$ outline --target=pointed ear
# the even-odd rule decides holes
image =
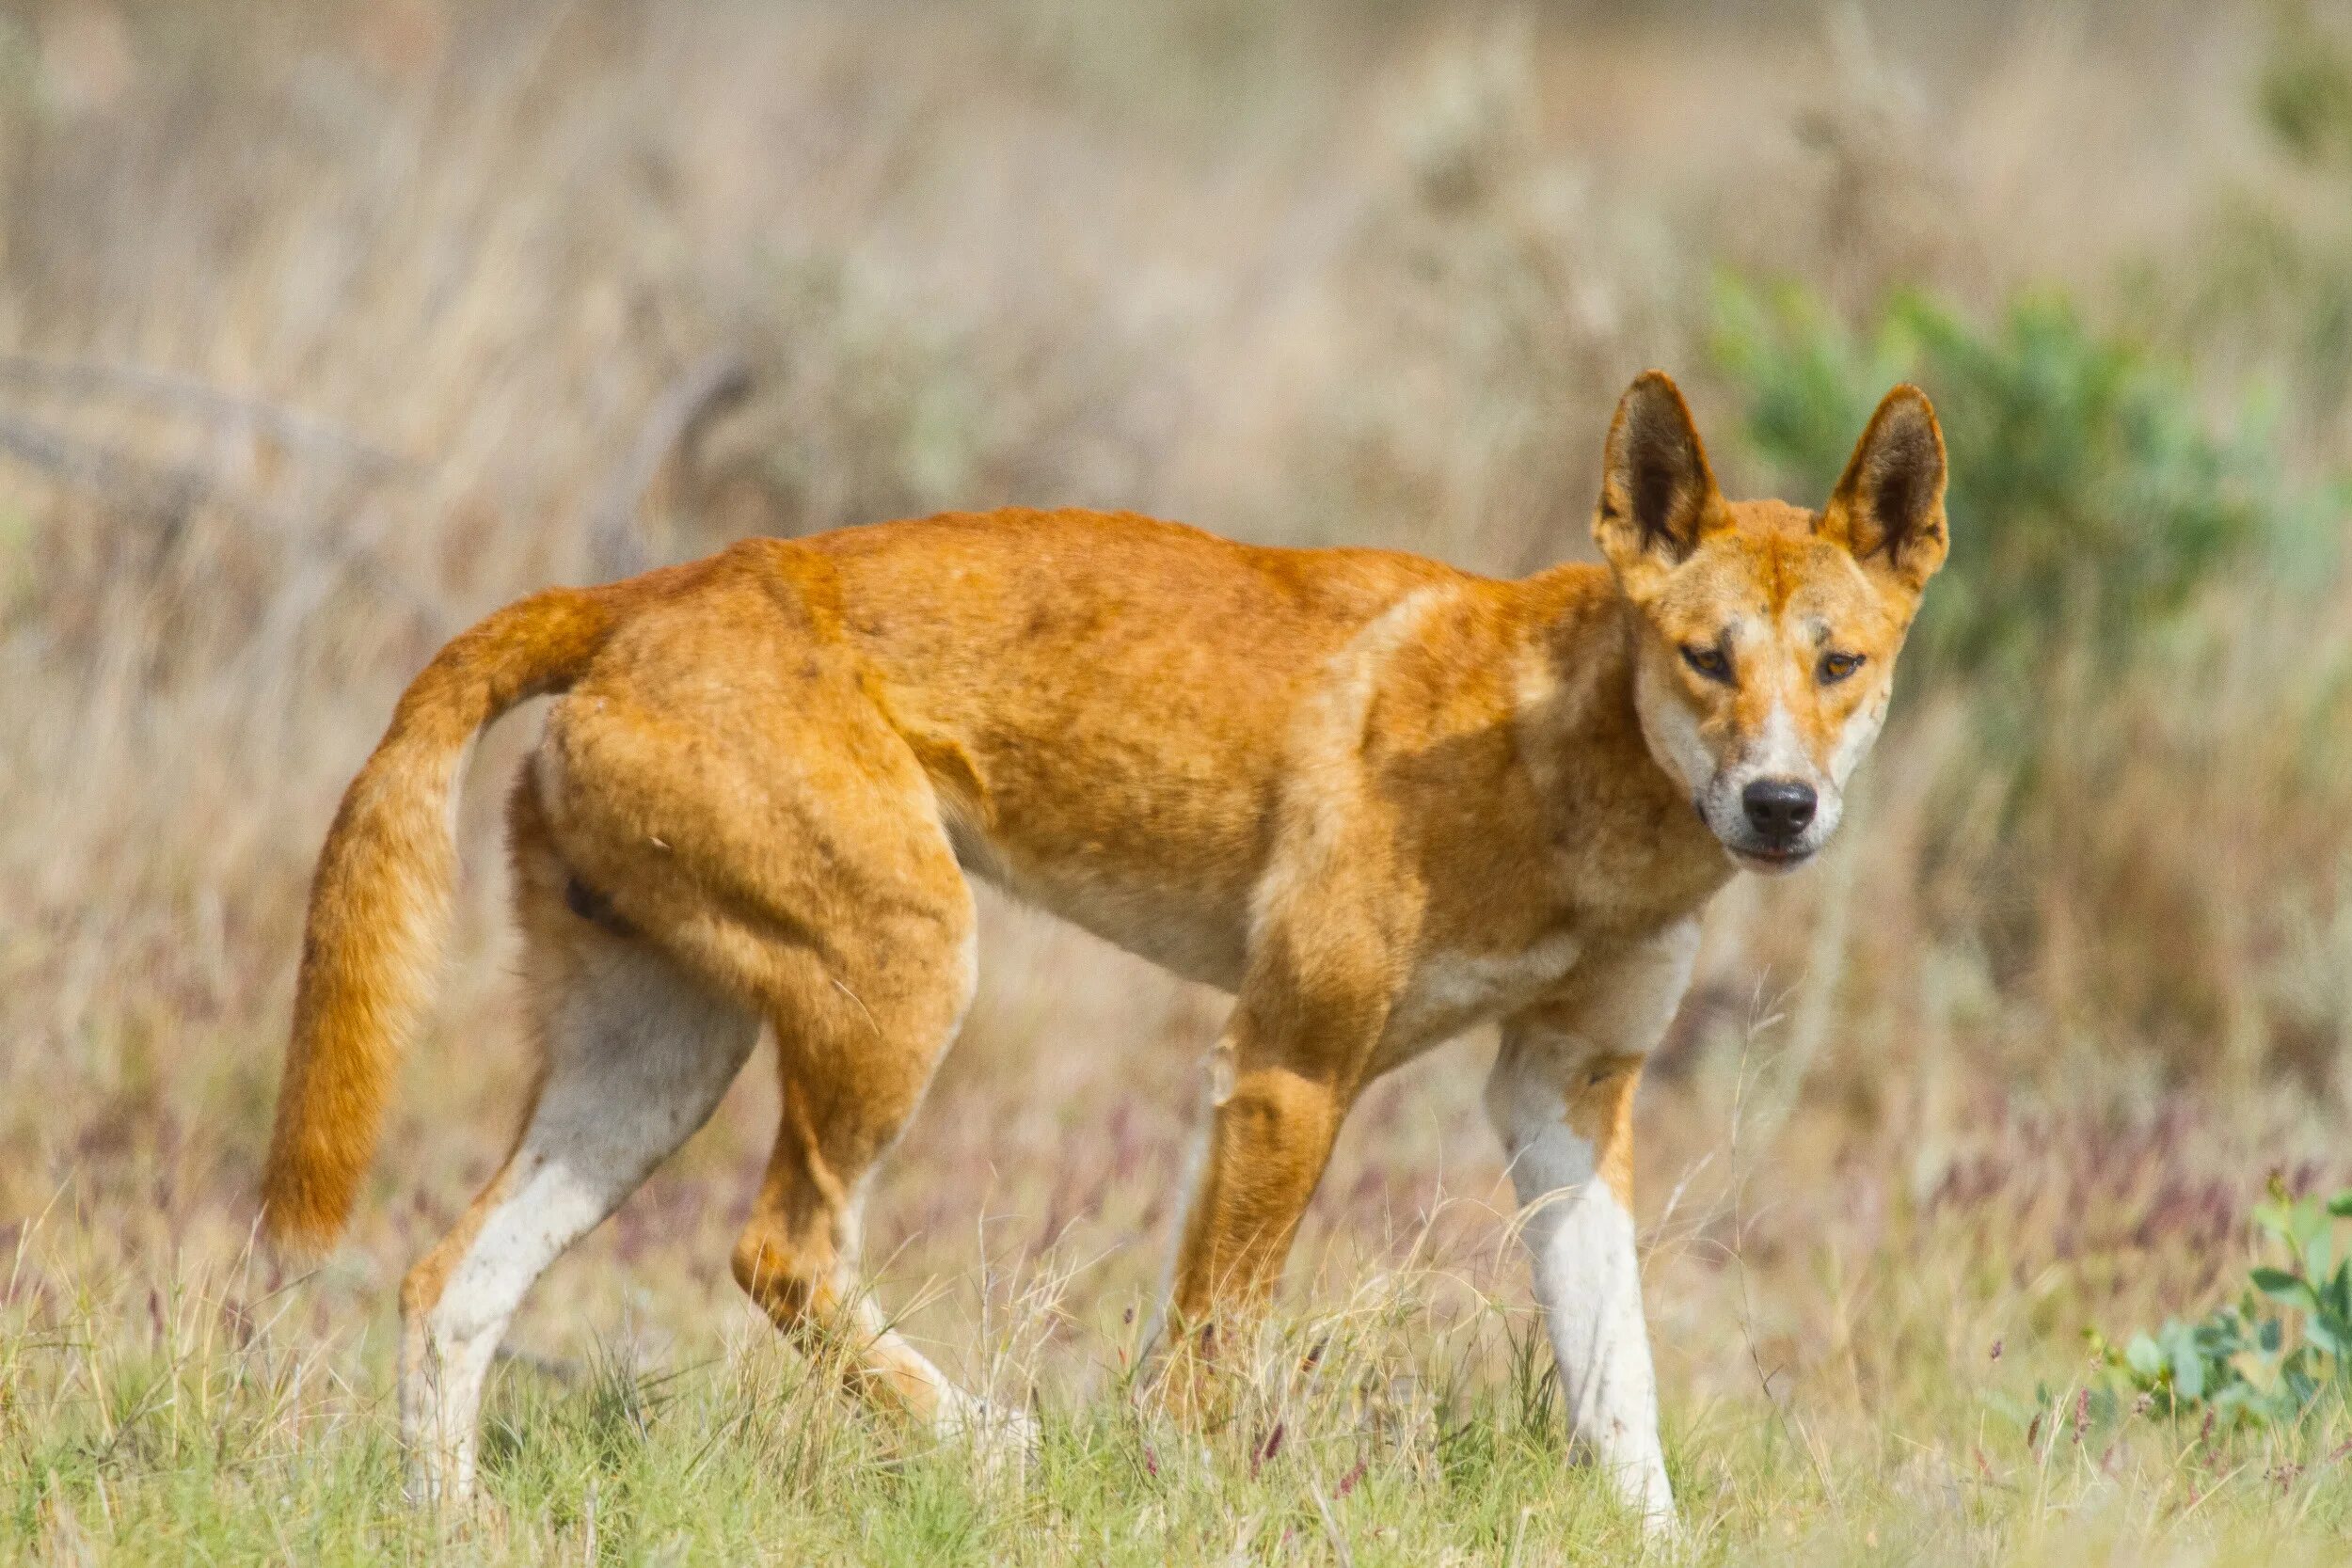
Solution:
[[[1686,403],[1669,376],[1653,369],[1638,377],[1622,397],[1610,428],[1605,450],[1602,488],[1594,525],[1595,540],[1625,587],[1686,559],[1723,510],[1723,502]]]
[[[1822,515],[1819,531],[1845,545],[1866,570],[1885,574],[1910,594],[1916,595],[1946,559],[1948,541],[1944,503],[1947,473],[1946,450],[1938,422],[1927,396],[1916,386],[1901,385],[1890,391],[1877,407]]]

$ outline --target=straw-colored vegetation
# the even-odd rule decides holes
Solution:
[[[724,1264],[774,1117],[757,1063],[708,1130],[539,1288],[494,1386],[482,1508],[437,1519],[402,1505],[389,1381],[393,1282],[500,1155],[520,1095],[494,802],[532,723],[510,720],[476,764],[460,950],[349,1246],[318,1275],[285,1279],[246,1247],[311,854],[400,686],[444,636],[522,591],[721,541],[1009,499],[1136,506],[1261,540],[1392,543],[1505,573],[1582,552],[1607,407],[1645,364],[1676,371],[1735,486],[1813,500],[1869,398],[1903,373],[1927,383],[1951,430],[1956,544],[1887,735],[1824,864],[1719,900],[1695,990],[1642,1098],[1640,1187],[1670,1454],[1696,1560],[2331,1562],[2352,1520],[2352,1426],[2342,1386],[2206,1417],[2132,1340],[2238,1304],[2251,1267],[2281,1265],[2255,1206],[2342,1184],[2352,956],[2352,585],[2336,552],[2352,448],[2352,55],[2328,11],[2261,5],[1445,8],[1406,3],[935,6],[46,0],[0,12],[0,1556],[72,1560],[1559,1562],[1633,1551],[1633,1528],[1565,1458],[1495,1151],[1475,1110],[1485,1041],[1453,1047],[1372,1092],[1348,1130],[1234,1424],[1199,1442],[1133,1406],[1124,1374],[1159,1267],[1195,1068],[1221,1003],[1020,911],[991,904],[981,1002],[869,1212],[883,1298],[958,1372],[1040,1411],[1047,1439],[1027,1475],[989,1477],[863,1417],[751,1322]]]

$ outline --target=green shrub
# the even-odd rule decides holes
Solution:
[[[2305,4],[2282,8],[2257,85],[2257,107],[2262,121],[2283,149],[2302,163],[2317,166],[2341,166],[2352,162],[2352,54],[2340,30],[2322,25]]]
[[[2172,1415],[2206,1413],[2232,1424],[2281,1425],[2295,1423],[2328,1389],[2352,1386],[2352,1257],[2335,1258],[2334,1220],[2352,1216],[2352,1189],[2324,1202],[2315,1196],[2293,1200],[2274,1178],[2269,1201],[2254,1209],[2253,1220],[2283,1252],[2284,1266],[2255,1266],[2239,1305],[2217,1308],[2195,1323],[2170,1319],[2157,1334],[2137,1334],[2120,1350],[2091,1332],[2093,1347],[2157,1412]]]
[[[1934,400],[1949,446],[1952,555],[1921,616],[1915,664],[1931,673],[1987,672],[2024,679],[2063,641],[2111,658],[2168,622],[2212,576],[2245,558],[2300,537],[2298,517],[2252,431],[2217,436],[2201,417],[2185,380],[2137,343],[2094,331],[2059,297],[2025,298],[1990,327],[1977,326],[1948,306],[1915,293],[1895,298],[1859,332],[1836,322],[1814,297],[1792,286],[1765,291],[1730,279],[1719,288],[1714,357],[1748,400],[1745,440],[1796,494],[1818,499],[1834,483],[1874,403],[1895,381],[1917,381]]]

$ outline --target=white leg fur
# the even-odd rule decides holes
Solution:
[[[1565,1125],[1565,1102],[1549,1074],[1500,1073],[1489,1088],[1489,1105],[1506,1147],[1517,1197],[1527,1212],[1522,1235],[1531,1255],[1535,1294],[1546,1317],[1572,1434],[1612,1476],[1621,1495],[1655,1526],[1672,1526],[1674,1504],[1658,1434],[1656,1386],[1643,1312],[1633,1220],[1606,1183],[1595,1178],[1594,1147]]]
[[[405,1291],[401,1414],[412,1493],[421,1499],[463,1500],[474,1485],[476,1421],[485,1376],[510,1318],[535,1279],[566,1247],[608,1216],[664,1158],[707,1119],[757,1037],[755,1019],[694,986],[662,958],[634,944],[596,939],[584,943],[560,987],[545,998],[546,1075],[517,1149],[459,1226],[413,1273]]]
[[[1569,1124],[1569,1095],[1599,1061],[1645,1056],[1657,1043],[1687,987],[1699,932],[1690,922],[1631,950],[1596,958],[1575,975],[1562,999],[1509,1021],[1486,1093],[1486,1111],[1505,1148],[1517,1197],[1526,1213],[1522,1234],[1531,1256],[1535,1295],[1546,1316],[1573,1439],[1609,1473],[1619,1492],[1655,1531],[1674,1528],[1675,1507],[1658,1433],[1656,1382],[1644,1318],[1634,1221],[1616,1193],[1597,1174],[1595,1144]]]

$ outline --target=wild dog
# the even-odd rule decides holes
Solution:
[[[777,1042],[782,1123],[732,1271],[781,1329],[840,1349],[859,1390],[935,1428],[1017,1441],[1023,1418],[988,1412],[888,1327],[857,1278],[860,1199],[957,1031],[975,987],[975,876],[1236,999],[1210,1062],[1205,1137],[1164,1305],[1169,1341],[1193,1346],[1270,1291],[1346,1111],[1367,1083],[1479,1022],[1502,1024],[1485,1101],[1507,1154],[1574,1437],[1652,1524],[1672,1522],[1631,1214],[1633,1092],[1688,981],[1705,904],[1738,870],[1786,871],[1820,850],[1886,708],[1897,653],[1947,546],[1944,443],[1926,396],[1899,386],[1878,407],[1823,509],[1723,498],[1681,394],[1656,371],[1632,383],[1609,427],[1594,534],[1605,561],[1493,581],[1403,552],[1255,548],[1138,515],[1017,511],[892,522],[792,541],[763,539],[603,588],[548,590],[497,612],[447,645],[409,688],[335,817],[317,870],[264,1198],[268,1235],[297,1252],[331,1243],[356,1199],[400,1053],[426,1009],[455,876],[452,801],[476,733],[528,696],[558,694],[509,799],[510,851],[540,1076],[510,1159],[403,1285],[402,1420],[416,1489],[461,1497],[473,1484],[477,1403],[500,1336],[532,1280],[707,1118],[766,1026]]]

